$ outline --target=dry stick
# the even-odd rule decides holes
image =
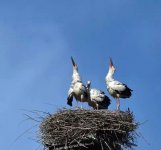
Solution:
[[[26,130],[22,133],[14,140],[12,144],[9,145],[11,146],[16,142],[24,135],[38,125],[35,125],[31,127]]]

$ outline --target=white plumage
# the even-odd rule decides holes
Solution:
[[[87,102],[88,98],[88,95],[87,90],[84,84],[82,83],[81,78],[78,72],[78,68],[72,57],[71,58],[73,66],[73,70],[72,81],[70,88],[68,92],[67,104],[71,106],[72,106],[73,97],[75,97],[76,100],[82,102]],[[81,106],[82,108],[82,103]]]
[[[115,68],[113,64],[111,57],[110,60],[109,70],[107,74],[105,79],[107,87],[107,89],[110,95],[112,96],[116,99],[117,103],[117,110],[120,110],[120,100],[118,99],[123,98],[129,98],[131,96],[131,92],[132,90],[125,84],[113,79],[114,71],[115,73]]]
[[[110,104],[110,99],[106,96],[104,92],[100,90],[92,88],[92,90],[90,86],[91,86],[91,82],[89,81],[87,81],[87,85],[86,86],[88,91],[89,97],[88,105],[92,107],[93,107],[93,108],[98,110],[99,109],[108,109],[108,107]]]

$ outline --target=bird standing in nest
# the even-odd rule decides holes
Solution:
[[[110,104],[110,100],[105,94],[103,91],[96,89],[92,88],[91,90],[91,82],[89,81],[87,81],[86,87],[88,91],[89,97],[88,105],[92,107],[93,107],[93,108],[98,110],[99,109],[108,109],[108,107]]]
[[[68,105],[72,106],[73,97],[75,97],[75,98],[77,102],[77,107],[78,105],[78,101],[80,101],[81,103],[81,109],[82,107],[82,102],[86,102],[88,101],[88,94],[87,90],[85,86],[82,82],[81,78],[78,71],[78,67],[73,58],[71,56],[72,66],[73,64],[73,69],[72,82],[70,88],[68,92],[67,103]]]
[[[109,70],[105,78],[106,86],[107,84],[107,89],[110,95],[116,99],[117,106],[117,110],[120,111],[120,98],[128,98],[133,94],[131,93],[132,91],[127,85],[116,80],[114,80],[113,76],[115,72],[115,68],[113,64],[111,57],[110,59]]]

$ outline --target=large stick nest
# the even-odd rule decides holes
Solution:
[[[52,115],[45,117],[40,125],[40,137],[42,142],[46,149],[52,150],[55,149],[74,149],[72,150],[79,149],[99,149],[116,150],[120,150],[124,148],[132,148],[137,145],[135,145],[135,140],[137,135],[136,130],[139,124],[135,122],[133,113],[129,111],[123,112],[111,112],[107,110],[71,110],[63,109]]]

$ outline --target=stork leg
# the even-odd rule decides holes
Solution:
[[[81,109],[83,109],[83,105],[82,107],[83,103],[83,98],[84,98],[82,94],[81,97]]]
[[[118,98],[116,98],[117,107],[117,111],[120,111],[120,99]]]
[[[118,97],[118,109],[120,112],[120,99]]]
[[[98,104],[96,102],[96,108],[98,111]]]

